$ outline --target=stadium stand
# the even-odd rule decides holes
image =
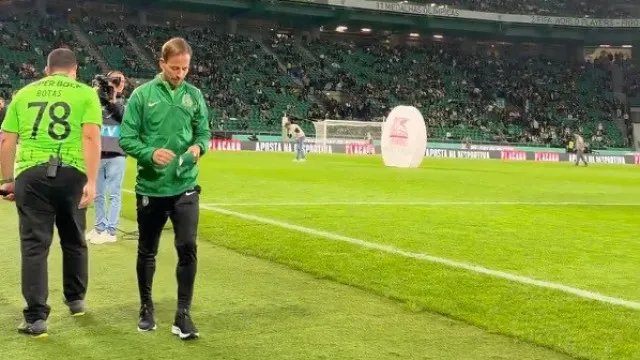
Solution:
[[[198,29],[182,27],[142,26],[130,24],[127,28],[144,47],[153,59],[158,58],[158,52],[163,42],[170,37],[179,34],[187,39],[200,59],[191,73],[190,80],[205,90],[205,96],[211,108],[211,113],[214,129],[246,133],[277,131],[280,127],[280,121],[284,112],[303,117],[310,104],[305,98],[301,84],[295,82],[280,66],[276,57],[268,55],[258,42],[251,38],[238,34],[232,35],[210,29]]]
[[[582,0],[563,1],[541,0],[443,0],[436,3],[451,6],[457,8],[478,11],[514,14],[529,14],[553,16],[584,16],[608,18],[628,18],[633,16],[632,11],[628,9],[636,3],[632,0],[622,0],[610,2],[606,2],[597,0]],[[432,4],[432,0],[419,0],[414,2]]]
[[[156,71],[151,67],[146,65],[144,61],[138,57],[131,44],[124,33],[123,29],[119,28],[115,22],[110,21],[104,22],[94,18],[84,17],[81,23],[82,28],[84,29],[90,40],[101,52],[104,56],[110,69],[119,69],[125,73],[135,75],[136,77],[147,78],[153,76]]]
[[[628,64],[626,67],[626,75],[625,77],[626,81],[625,88],[625,92],[631,97],[635,97],[640,96],[640,69],[632,64]]]
[[[312,40],[270,30],[242,29],[231,35],[220,25],[204,28],[164,23],[143,25],[122,17],[120,22],[84,16],[77,23],[110,67],[122,70],[130,77],[147,79],[155,75],[158,52],[162,43],[171,36],[183,36],[192,44],[197,59],[188,79],[203,88],[209,106],[213,129],[242,134],[280,134],[282,115],[298,121],[309,135],[315,133],[310,120],[325,119],[381,120],[392,107],[401,104],[410,104],[420,108],[427,122],[430,139],[459,142],[466,139],[479,143],[517,143],[562,146],[576,130],[591,139],[593,148],[620,147],[628,145],[629,140],[615,120],[628,116],[628,110],[614,95],[611,67],[615,63],[623,67],[625,77],[624,90],[629,96],[638,96],[640,81],[640,73],[628,59],[611,55],[584,62],[571,62],[544,52],[535,54],[515,51],[500,51],[487,43],[481,43],[471,52],[456,40],[414,40],[394,45],[374,37],[353,38],[337,33],[323,33],[319,39]],[[10,99],[10,91],[38,77],[44,66],[44,55],[55,46],[67,45],[79,52],[81,61],[80,78],[88,82],[100,70],[97,62],[75,37],[68,19],[61,16],[35,21],[36,14],[29,12],[16,17],[2,19],[0,34],[4,40],[0,48],[4,55],[0,63],[5,69],[0,80],[0,95]],[[608,6],[594,1],[575,1],[564,7],[555,2],[525,1],[492,1],[470,2],[462,0],[445,4],[475,10],[517,13],[613,15]]]
[[[411,104],[421,109],[428,122],[432,137],[444,140],[470,138],[475,141],[518,142],[559,145],[571,130],[579,130],[589,137],[594,135],[601,121],[606,134],[602,143],[618,144],[624,142],[612,119],[615,109],[621,105],[612,96],[607,72],[603,66],[592,64],[571,64],[542,56],[530,57],[517,56],[505,57],[483,54],[464,54],[456,44],[431,42],[413,46],[397,47],[371,44],[364,47],[353,44],[341,44],[335,41],[321,40],[308,46],[321,56],[331,57],[344,72],[338,83],[325,86],[350,92],[353,100],[349,106],[333,102],[328,112],[336,118],[382,118],[391,107],[401,104]]]
[[[85,48],[79,43],[70,30],[62,17],[56,16],[50,16],[42,18],[33,12],[27,12],[18,17],[0,17],[0,37],[2,41],[0,45],[0,66],[4,69],[1,75],[0,96],[8,99],[13,91],[40,77],[46,65],[46,55],[53,49],[59,47],[67,47],[75,50],[78,56],[79,66],[79,78],[85,81],[89,81],[99,71],[97,63]]]

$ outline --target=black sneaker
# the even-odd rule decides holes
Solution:
[[[154,319],[153,308],[147,305],[142,305],[140,311],[138,326],[138,331],[144,332],[147,331],[151,331],[156,330],[157,327]]]
[[[29,335],[35,338],[42,338],[48,336],[47,329],[47,324],[45,320],[37,320],[32,323],[28,323],[24,320],[18,327],[18,332],[22,334]]]
[[[85,315],[85,312],[84,301],[82,300],[67,301],[66,298],[64,301],[68,308],[69,308],[72,317],[77,317]]]
[[[195,339],[199,337],[199,333],[192,320],[188,311],[186,310],[178,310],[175,316],[175,320],[171,330],[173,334],[179,336],[183,340],[188,340]]]

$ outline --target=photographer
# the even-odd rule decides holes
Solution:
[[[126,163],[125,153],[120,147],[118,143],[120,135],[120,126],[125,108],[120,96],[124,89],[126,79],[120,71],[112,71],[106,75],[98,75],[94,78],[93,85],[97,92],[101,102],[103,123],[101,134],[102,148],[101,159],[97,182],[95,205],[95,219],[94,228],[85,236],[91,244],[102,244],[116,242],[116,233],[120,215],[122,186]],[[106,203],[107,195],[110,201],[108,208]]]

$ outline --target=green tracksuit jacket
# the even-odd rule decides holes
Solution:
[[[199,145],[202,155],[208,150],[211,134],[208,121],[208,111],[201,91],[189,83],[184,82],[175,90],[159,75],[152,80],[136,88],[132,93],[124,113],[119,143],[126,154],[136,159],[138,164],[138,170],[135,190],[137,194],[155,197],[175,196],[193,188],[197,184],[198,168],[197,163],[178,174],[177,169],[180,155],[184,154],[191,145]],[[176,157],[170,164],[163,166],[155,164],[152,159],[153,152],[161,147],[175,152]]]

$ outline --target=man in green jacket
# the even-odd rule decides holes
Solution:
[[[178,294],[177,310],[171,332],[185,340],[197,338],[199,333],[189,315],[197,266],[196,240],[199,215],[199,198],[200,188],[197,184],[198,169],[197,161],[208,149],[211,134],[208,123],[208,111],[201,91],[184,80],[189,70],[192,53],[190,45],[183,38],[173,38],[163,45],[160,64],[162,71],[157,77],[134,90],[127,105],[123,119],[119,144],[126,154],[137,160],[138,170],[136,183],[137,217],[139,233],[137,263],[137,274],[141,305],[138,331],[156,330],[152,297],[152,285],[160,236],[166,222],[170,217],[175,231],[175,245],[178,256],[177,272]]]

